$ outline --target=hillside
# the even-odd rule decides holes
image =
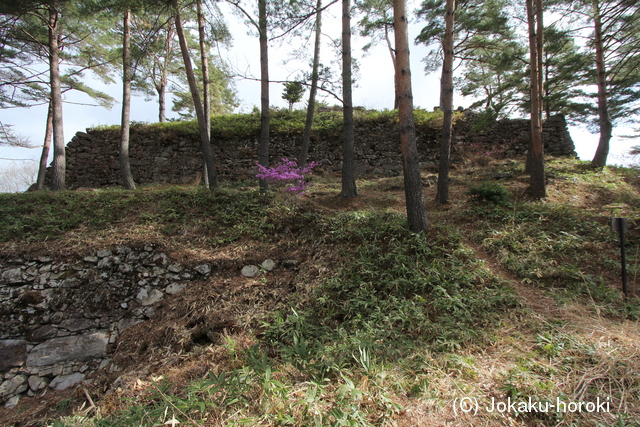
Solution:
[[[477,155],[452,171],[451,203],[443,207],[434,203],[436,175],[423,171],[431,230],[427,235],[412,235],[405,226],[402,178],[363,176],[358,181],[359,197],[352,201],[339,199],[340,179],[332,174],[317,174],[307,194],[298,198],[278,194],[260,195],[254,181],[226,183],[215,193],[193,186],[149,186],[132,193],[117,189],[0,195],[0,269],[19,259],[48,258],[73,263],[102,250],[120,247],[155,248],[188,270],[207,262],[212,271],[156,304],[146,320],[123,331],[114,345],[108,364],[81,386],[59,392],[47,389],[21,399],[13,409],[0,408],[0,425],[107,426],[181,425],[186,426],[258,425],[265,426],[443,426],[447,425],[554,426],[640,425],[640,301],[634,297],[625,302],[621,295],[618,239],[610,230],[610,216],[628,217],[627,255],[631,288],[635,292],[640,240],[636,226],[640,213],[640,179],[636,170],[610,167],[598,173],[575,159],[548,159],[548,198],[538,203],[526,198],[527,179],[521,162]],[[268,258],[277,262],[273,270],[263,267],[254,278],[240,274],[246,265],[259,265]]]

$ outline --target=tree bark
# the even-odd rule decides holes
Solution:
[[[260,55],[261,81],[261,123],[259,143],[259,164],[265,167],[269,167],[270,122],[269,99],[269,81],[268,58],[268,44],[266,0],[258,0],[259,18],[259,33]],[[268,185],[267,181],[261,179],[259,183],[261,191],[268,191]]]
[[[304,168],[307,163],[308,153],[310,142],[311,132],[315,110],[315,100],[317,91],[319,59],[320,55],[321,35],[321,12],[322,0],[318,0],[316,7],[317,12],[315,26],[315,31],[314,52],[312,70],[312,78],[308,104],[306,118],[305,127],[302,142],[301,152],[298,164],[300,168]]]
[[[357,196],[357,190],[355,180],[355,153],[352,92],[352,68],[351,45],[350,10],[350,0],[342,0],[342,70],[343,92],[343,152],[342,185],[341,196],[345,198],[353,198]]]
[[[389,32],[389,29],[387,25],[385,25],[384,28],[385,41],[392,61],[393,68],[395,71],[396,67],[396,56],[395,51],[392,44]],[[394,97],[394,105],[393,109],[396,110],[398,109],[398,102],[397,97]],[[385,21],[387,20],[386,13],[386,9],[385,12]]]
[[[158,117],[160,123],[166,123],[166,84],[162,83],[155,88],[158,94],[159,104],[159,108]]]
[[[536,40],[537,51],[538,73],[538,82],[539,104],[540,116],[542,122],[542,113],[544,110],[544,75],[543,71],[544,63],[544,32],[543,9],[543,4],[542,0],[535,0],[536,4],[536,23],[537,27]]]
[[[600,13],[599,0],[593,0],[595,37],[594,39],[596,54],[596,63],[598,96],[598,110],[600,130],[600,134],[598,146],[594,157],[591,163],[594,168],[602,168],[606,165],[613,129],[613,125],[608,111],[607,88],[602,29],[602,25]]]
[[[65,189],[66,173],[65,140],[64,142],[63,119],[62,101],[59,62],[59,35],[58,31],[59,17],[57,6],[57,2],[54,1],[49,7],[49,58],[52,113],[53,141],[54,149],[52,173],[51,188],[54,191],[60,191]]]
[[[540,120],[542,124],[542,113],[544,110],[544,75],[543,71],[544,67],[544,35],[543,12],[543,7],[542,0],[534,0],[533,8],[534,8],[536,27],[536,52],[537,64],[538,104]],[[526,168],[526,172],[531,173],[532,169],[536,167],[533,163],[535,162],[535,151],[533,148],[533,138],[529,144],[529,149],[527,155]]]
[[[447,203],[449,195],[449,183],[450,151],[453,129],[453,80],[454,38],[454,30],[456,3],[456,0],[447,0],[446,5],[445,30],[445,37],[443,43],[443,49],[444,55],[441,82],[441,95],[440,104],[444,114],[442,134],[440,150],[439,169],[436,200],[440,203]]]
[[[136,186],[131,171],[129,153],[130,129],[131,90],[131,79],[132,75],[131,68],[130,35],[130,25],[131,13],[128,9],[125,13],[123,21],[123,94],[119,156],[120,169],[124,187],[129,190],[135,190]]]
[[[207,166],[207,172],[210,188],[214,189],[217,188],[217,177],[210,140],[210,135],[207,131],[207,121],[197,86],[195,76],[191,62],[184,32],[178,7],[178,0],[173,0],[173,4],[175,11],[175,16],[176,32],[178,36],[186,74],[195,108],[201,139],[201,146],[204,160]]]
[[[156,90],[158,94],[159,104],[159,123],[166,123],[166,90],[168,78],[168,70],[171,54],[172,56],[171,42],[173,35],[173,26],[170,21],[166,24],[168,25],[165,42],[164,63],[162,69],[160,79],[160,83],[156,85]]]
[[[420,167],[416,141],[415,126],[413,112],[413,98],[412,94],[407,21],[405,0],[393,0],[396,58],[395,80],[396,96],[398,103],[398,108],[405,190],[407,214],[410,230],[416,233],[426,231],[429,226],[428,222],[420,173]]]
[[[544,160],[541,119],[539,77],[537,40],[536,31],[536,10],[534,7],[533,0],[526,0],[528,20],[530,55],[531,106],[531,148],[530,153],[531,157],[530,170],[530,185],[528,190],[531,196],[537,199],[546,198],[546,191],[544,167]]]
[[[45,136],[43,144],[43,148],[40,159],[38,175],[36,185],[36,190],[43,190],[45,185],[46,171],[50,149],[52,137],[53,129],[53,111],[51,99],[49,102],[45,132]]]
[[[206,45],[205,24],[204,15],[202,11],[202,0],[197,0],[197,17],[199,33],[199,44],[201,60],[201,64],[203,79],[203,87],[204,115],[206,119],[206,131],[210,139],[211,131],[211,112],[210,89],[210,80],[208,55]],[[208,170],[207,163],[203,160],[203,183],[205,187],[209,187]]]

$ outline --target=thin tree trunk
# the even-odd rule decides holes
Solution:
[[[197,15],[199,34],[199,42],[203,80],[204,113],[206,120],[206,131],[210,139],[211,131],[211,112],[210,89],[209,60],[206,45],[205,24],[204,15],[202,11],[202,0],[197,0]],[[209,186],[207,162],[203,160],[203,184],[207,187]]]
[[[410,229],[416,233],[425,231],[429,228],[420,173],[420,168],[417,148],[413,110],[408,34],[408,25],[405,0],[394,0],[393,4],[394,12],[396,63],[395,77],[396,97],[398,101],[399,126],[403,165],[407,215]]]
[[[125,13],[123,21],[123,96],[120,139],[119,154],[119,161],[124,187],[129,190],[135,190],[136,186],[131,171],[129,153],[130,129],[131,90],[131,66],[130,41],[130,25],[131,13],[129,9]]]
[[[301,152],[298,164],[300,168],[306,167],[307,161],[312,127],[315,109],[315,100],[317,91],[319,59],[320,55],[321,35],[321,7],[322,0],[318,0],[316,7],[317,12],[315,26],[315,33],[314,52],[312,70],[312,78],[308,104],[306,118],[305,127],[302,142]]]
[[[259,143],[259,164],[265,167],[269,166],[270,123],[269,100],[269,81],[268,58],[268,45],[266,0],[258,0],[259,18],[260,67],[261,71],[261,123]],[[260,179],[260,191],[268,191],[268,186],[267,181]]]
[[[162,83],[155,88],[158,94],[159,104],[159,113],[158,117],[160,123],[166,123],[166,85]]]
[[[385,40],[392,62],[394,71],[396,68],[396,55],[390,38],[388,26],[386,24],[384,27]],[[394,97],[394,105],[393,109],[396,110],[398,109],[398,102],[397,97]],[[385,13],[385,21],[386,19],[386,11]]]
[[[536,4],[536,19],[537,31],[536,38],[537,52],[538,70],[539,106],[541,121],[542,119],[542,113],[544,110],[544,75],[543,71],[544,63],[544,32],[543,9],[543,4],[542,0],[535,0]]]
[[[43,190],[45,183],[46,171],[50,149],[52,137],[53,129],[53,112],[52,103],[50,100],[49,102],[47,118],[43,148],[40,159],[38,175],[36,185],[36,190]]]
[[[456,0],[447,0],[446,5],[445,30],[445,36],[443,44],[444,55],[441,82],[441,97],[440,104],[444,114],[439,163],[439,171],[437,187],[437,194],[436,198],[439,203],[447,203],[449,194],[449,181],[450,151],[453,129],[452,125],[453,119],[453,80],[454,38],[454,30],[456,3]]]
[[[63,117],[61,87],[59,64],[59,38],[58,29],[59,17],[57,7],[57,3],[53,2],[49,7],[49,47],[50,77],[52,112],[53,139],[54,151],[52,172],[51,189],[54,191],[60,191],[65,189],[66,173],[66,168],[65,145],[63,127]]]
[[[542,137],[541,112],[539,103],[540,99],[538,56],[536,30],[536,11],[534,7],[533,0],[526,0],[529,34],[530,58],[531,103],[531,145],[530,182],[530,186],[528,190],[532,197],[539,199],[544,198],[546,194],[543,147]]]
[[[207,172],[210,188],[214,189],[217,188],[217,177],[210,140],[210,135],[207,131],[206,120],[203,107],[196,83],[195,75],[193,70],[180,15],[178,11],[178,4],[177,0],[173,0],[173,4],[175,11],[175,16],[176,32],[178,36],[186,74],[194,104],[201,138],[201,146],[204,159],[207,165]]]
[[[159,123],[166,123],[166,90],[168,78],[168,69],[170,58],[172,54],[171,43],[173,36],[173,25],[169,21],[166,35],[164,58],[165,63],[163,65],[160,78],[160,83],[156,85],[156,90],[158,94],[159,104]]]
[[[396,64],[396,55],[390,37],[388,27],[385,25],[384,29],[385,39],[386,44],[391,58],[394,70],[395,70]]]
[[[342,0],[342,62],[343,98],[344,105],[343,108],[343,148],[342,187],[341,196],[345,198],[353,198],[357,196],[357,190],[355,180],[355,152],[352,93],[352,68],[351,45],[350,10],[350,0]]]
[[[596,62],[598,97],[598,110],[600,130],[600,136],[598,146],[594,157],[591,163],[593,167],[602,168],[606,165],[613,129],[613,125],[609,115],[608,108],[607,92],[606,73],[603,42],[602,25],[598,0],[593,0],[594,15]]]

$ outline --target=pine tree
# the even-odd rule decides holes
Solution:
[[[268,167],[269,163],[270,130],[269,89],[268,42],[267,0],[258,0],[258,25],[260,52],[261,102],[261,112],[259,144],[259,162],[263,167]],[[262,191],[268,191],[268,185],[266,180],[260,180],[260,187]]]
[[[504,96],[512,92],[510,78],[506,77],[514,63],[513,50],[514,31],[510,28],[504,0],[457,0],[456,4],[455,17],[453,24],[453,58],[463,65],[462,70],[463,77],[455,79],[456,85],[463,95],[471,94],[480,99],[473,104],[472,108],[482,106],[488,116],[495,118],[504,107],[503,101],[510,97]],[[443,66],[445,34],[449,34],[446,29],[447,0],[424,0],[418,12],[419,16],[427,22],[415,40],[432,48],[425,59],[427,72],[432,72]]]
[[[408,29],[405,0],[394,0],[394,18],[396,61],[395,84],[399,110],[399,122],[402,153],[407,214],[410,229],[414,232],[425,232],[428,228],[428,223],[420,173],[419,159],[417,150],[413,112],[413,98],[411,84],[411,76],[409,56]]]
[[[124,13],[123,24],[123,38],[122,49],[123,55],[122,59],[123,69],[123,95],[120,138],[119,153],[119,164],[124,187],[129,190],[135,190],[136,185],[131,171],[129,153],[130,129],[131,91],[132,71],[131,48],[131,30],[130,26],[131,16],[131,11],[128,7]]]
[[[355,135],[353,117],[352,82],[351,30],[350,19],[351,17],[350,0],[342,0],[342,71],[343,93],[343,148],[342,185],[341,196],[344,198],[352,198],[357,197],[357,191],[355,179]]]
[[[546,187],[545,183],[543,143],[542,138],[541,105],[541,88],[539,75],[542,71],[538,68],[540,63],[538,57],[543,53],[539,50],[540,46],[537,31],[541,28],[537,24],[540,18],[537,13],[537,3],[542,0],[526,0],[529,35],[530,59],[529,65],[530,69],[531,103],[531,141],[527,166],[530,174],[530,185],[528,191],[533,198],[540,199],[546,197]]]
[[[210,141],[210,136],[207,123],[211,117],[206,117],[200,95],[197,86],[195,74],[192,65],[184,29],[179,8],[178,0],[172,0],[173,12],[175,19],[175,24],[176,32],[178,36],[186,74],[196,114],[201,141],[201,147],[203,155],[203,159],[206,164],[207,177],[210,188],[214,189],[217,188],[217,175],[213,157],[213,152]]]
[[[545,28],[545,46],[542,72],[545,76],[543,90],[543,108],[546,119],[555,114],[564,114],[570,122],[587,123],[594,110],[588,101],[588,94],[584,88],[593,78],[593,67],[591,58],[580,50],[574,39],[567,30],[561,30],[553,26]]]
[[[640,110],[640,70],[640,26],[640,4],[627,0],[591,0],[591,15],[594,30],[593,39],[597,77],[597,99],[600,134],[598,146],[592,162],[593,167],[603,168],[606,164],[615,121],[624,121],[626,116],[636,116]]]
[[[66,142],[64,139],[62,102],[59,61],[59,55],[60,51],[59,40],[60,34],[59,30],[61,13],[57,2],[53,2],[48,8],[48,13],[49,17],[47,26],[49,34],[49,62],[52,114],[52,122],[54,154],[52,170],[51,187],[53,191],[65,190],[65,177],[66,169],[65,146]]]
[[[301,168],[306,167],[311,136],[311,132],[315,110],[315,103],[318,85],[319,75],[322,20],[322,0],[317,0],[316,9],[316,18],[314,26],[314,50],[312,62],[311,80],[311,84],[306,114],[305,125],[301,147],[301,152],[298,163]]]
[[[230,73],[223,64],[215,62],[216,58],[209,58],[210,101],[211,101],[210,108],[211,115],[229,114],[238,106],[238,102],[234,88],[232,86],[232,81],[230,77]],[[173,98],[171,110],[179,115],[181,120],[191,120],[195,118],[195,110],[192,97],[190,91],[185,91],[181,89],[183,85],[189,86],[184,74],[176,76],[172,94]],[[199,92],[204,93],[202,79],[198,79],[196,83],[198,88]]]
[[[394,30],[393,27],[393,5],[391,0],[357,0],[355,5],[363,16],[359,22],[360,30],[360,35],[372,39],[362,48],[366,52],[373,46],[379,44],[383,44],[388,50],[394,69],[396,65],[395,50],[393,46],[392,34]],[[394,99],[394,109],[398,109],[397,99]]]
[[[148,100],[157,95],[158,103],[158,119],[161,123],[166,122],[167,92],[173,92],[178,84],[171,84],[173,78],[186,80],[182,68],[182,58],[180,54],[180,48],[175,33],[175,18],[168,10],[163,13],[157,12],[153,14],[147,13],[139,16],[133,21],[132,48],[136,62],[136,71],[133,77],[132,90],[144,94]],[[192,98],[188,90],[182,94],[190,99]]]
[[[441,80],[440,106],[443,112],[443,124],[439,164],[439,170],[436,200],[441,203],[447,203],[449,194],[449,174],[450,150],[453,133],[453,73],[454,51],[454,41],[455,37],[454,30],[455,20],[456,0],[447,0],[446,6],[445,29],[445,36],[443,42],[443,51],[444,55]]]
[[[301,82],[295,81],[283,83],[285,89],[281,97],[289,103],[288,107],[291,112],[293,109],[293,104],[300,102],[305,91],[305,89]]]
[[[106,107],[114,100],[110,96],[89,87],[80,80],[84,71],[91,70],[106,81],[111,81],[108,75],[109,61],[106,57],[112,44],[112,38],[105,28],[113,26],[101,16],[84,16],[82,9],[86,4],[63,1],[46,1],[32,0],[19,3],[0,1],[0,13],[3,23],[1,32],[3,39],[8,42],[4,46],[20,46],[20,55],[12,49],[6,50],[0,56],[0,63],[11,63],[15,72],[5,73],[3,77],[19,77],[15,81],[5,80],[0,91],[0,102],[10,102],[16,105],[28,105],[35,102],[51,102],[50,128],[54,151],[51,181],[51,188],[55,191],[65,189],[65,178],[66,162],[62,112],[63,93],[70,90],[79,90],[86,93]],[[25,64],[46,64],[49,70],[47,79],[43,74],[28,74]],[[20,87],[20,97],[8,100],[2,96],[6,87]],[[47,131],[43,153],[48,155],[46,143],[50,131]],[[63,72],[60,67],[63,62],[68,65]]]
[[[256,17],[249,12],[239,0],[226,0],[243,14],[253,28],[257,31],[259,40],[260,70],[261,99],[260,114],[260,123],[259,146],[258,160],[259,164],[265,167],[269,167],[270,122],[269,99],[269,61],[268,63],[269,26],[267,10],[267,0],[257,0],[258,16]],[[268,191],[268,184],[265,180],[261,179],[260,184],[261,191]]]

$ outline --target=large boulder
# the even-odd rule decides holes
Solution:
[[[104,357],[107,351],[108,339],[105,333],[95,333],[51,339],[34,347],[29,354],[26,363],[27,367],[37,367],[46,366],[73,361],[84,361]]]

